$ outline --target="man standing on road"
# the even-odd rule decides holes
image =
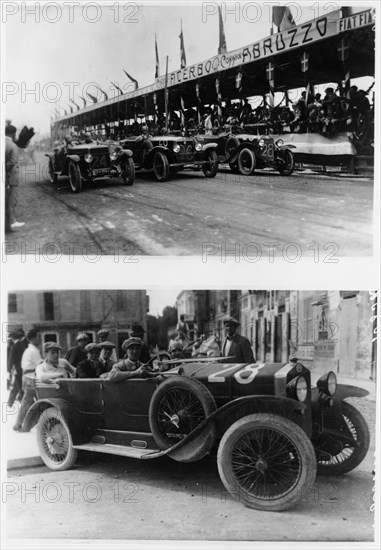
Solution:
[[[21,363],[23,354],[28,346],[28,342],[25,336],[23,329],[19,329],[11,334],[11,337],[14,343],[11,349],[9,363],[8,367],[10,374],[13,379],[12,389],[11,389],[8,400],[8,406],[12,407],[18,395],[19,394],[23,395],[22,388],[22,368]]]
[[[40,382],[49,384],[50,383],[54,384],[57,379],[69,378],[75,375],[76,369],[65,359],[59,357],[59,354],[63,347],[54,342],[46,342],[44,345],[45,360],[36,367],[36,379]]]
[[[127,358],[115,364],[110,372],[107,379],[112,382],[118,382],[133,378],[148,378],[155,375],[146,367],[142,366],[139,360],[143,342],[138,338],[131,337],[124,342],[122,347],[127,351]]]
[[[5,182],[6,186],[5,193],[5,233],[11,233],[13,229],[22,227],[26,224],[23,222],[17,222],[15,216],[15,209],[17,202],[17,192],[20,180],[19,175],[19,166],[18,162],[19,158],[18,148],[14,141],[15,141],[16,133],[17,129],[12,125],[8,124],[5,129]]]
[[[24,394],[14,428],[15,431],[21,431],[23,422],[27,412],[34,402],[35,398],[37,398],[35,387],[35,372],[37,365],[43,361],[39,350],[37,347],[38,332],[32,328],[27,334],[27,338],[29,342],[28,346],[22,355],[21,366],[23,375],[22,380],[22,386]]]
[[[76,337],[77,345],[69,349],[65,355],[65,359],[72,365],[76,368],[79,363],[87,359],[87,353],[85,347],[89,340],[89,336],[85,333],[79,333]]]
[[[240,325],[239,321],[229,316],[223,319],[223,321],[226,337],[222,347],[222,356],[230,358],[225,361],[227,363],[255,363],[255,359],[253,353],[249,340],[237,333],[238,326]]]

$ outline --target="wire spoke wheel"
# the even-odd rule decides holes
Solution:
[[[74,193],[78,193],[81,191],[82,187],[82,182],[80,169],[77,163],[73,161],[69,162],[68,170],[70,186],[72,190]]]
[[[205,154],[205,159],[206,161],[207,159],[208,163],[203,165],[203,172],[206,177],[214,178],[216,175],[218,171],[218,156],[216,151],[212,150],[207,150]]]
[[[153,169],[156,179],[160,182],[164,182],[168,180],[170,171],[168,158],[166,154],[158,151],[154,154],[153,161]]]
[[[243,148],[240,152],[238,158],[238,166],[239,170],[242,175],[248,176],[252,174],[255,168],[256,161],[254,152],[248,148]]]
[[[292,152],[289,150],[285,150],[284,155],[284,162],[279,163],[279,171],[281,175],[288,176],[292,174],[294,167],[294,158]]]
[[[342,401],[342,417],[345,424],[344,427],[352,436],[354,441],[354,445],[343,441],[341,444],[341,449],[337,451],[328,452],[318,457],[318,473],[325,475],[340,475],[352,470],[360,464],[365,457],[368,451],[370,443],[370,436],[368,427],[365,420],[359,411],[349,403]],[[334,448],[337,448],[338,440],[340,443],[340,437],[339,435],[334,438]]]
[[[133,185],[135,178],[135,166],[132,158],[130,157],[126,157],[128,158],[123,158],[121,162],[121,175],[124,185],[129,186],[129,185]]]
[[[218,467],[221,479],[229,492],[249,507],[261,510],[278,511],[287,509],[295,505],[305,494],[310,488],[314,482],[316,474],[316,460],[313,447],[309,439],[302,429],[290,420],[272,415],[261,413],[241,418],[226,431],[220,443],[218,451]]]
[[[72,438],[68,426],[61,413],[57,409],[49,408],[43,412],[39,420],[37,428],[38,441],[41,457],[45,464],[52,470],[65,470],[70,468],[75,462],[77,455],[77,450],[73,448]]]

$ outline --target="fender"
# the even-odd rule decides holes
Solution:
[[[219,408],[201,423],[189,434],[183,439],[168,449],[155,453],[143,456],[142,459],[149,459],[167,455],[185,445],[191,441],[203,431],[208,424],[214,421],[224,421],[224,417],[231,423],[248,414],[270,412],[274,414],[280,413],[291,420],[295,421],[295,417],[299,415],[299,418],[303,416],[307,408],[305,404],[285,397],[262,395],[258,395],[254,397],[252,396],[238,398],[233,401],[226,404]],[[310,430],[305,430],[308,436]]]
[[[33,426],[35,426],[44,410],[48,408],[53,407],[58,410],[69,426],[73,441],[74,444],[84,443],[90,439],[89,431],[86,426],[85,418],[75,408],[72,404],[61,398],[47,398],[36,401],[29,409],[23,423],[22,432],[29,432]]]
[[[77,163],[80,161],[80,156],[78,155],[72,154],[74,155],[67,155],[65,164],[67,164],[67,160],[70,160]]]
[[[339,404],[345,399],[349,397],[364,397],[369,395],[369,391],[359,387],[345,384],[337,384],[336,391],[333,397],[334,404]],[[319,395],[320,393],[318,388],[313,388],[311,391],[311,402],[315,403],[319,401]]]
[[[208,142],[210,143],[207,143],[202,146],[202,150],[200,151],[206,151],[208,149],[213,148],[217,148],[217,143],[213,142]]]
[[[129,149],[123,149],[120,153],[120,157],[131,157],[133,156],[133,152]]]
[[[229,163],[233,163],[237,160],[238,156],[242,149],[246,148],[252,150],[255,154],[255,144],[252,143],[254,142],[242,142],[244,143],[240,143],[240,144],[231,156],[227,158],[225,162]]]

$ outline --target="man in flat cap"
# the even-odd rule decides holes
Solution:
[[[62,347],[55,342],[46,342],[43,347],[45,358],[45,360],[36,367],[36,378],[39,382],[48,383],[55,383],[57,379],[70,378],[75,374],[76,369],[65,359],[59,357]]]
[[[102,366],[99,358],[100,354],[100,348],[98,344],[90,343],[85,346],[85,350],[87,354],[87,358],[84,360],[79,362],[76,369],[76,378],[99,378],[102,373]]]
[[[113,365],[112,369],[108,376],[108,380],[114,382],[118,382],[133,378],[147,378],[156,375],[151,372],[149,368],[139,362],[143,341],[140,339],[135,337],[131,337],[123,343],[122,347],[126,350],[127,358]]]
[[[83,332],[78,334],[76,338],[77,344],[68,350],[64,358],[72,365],[76,368],[79,363],[87,359],[87,353],[85,349],[86,345],[89,343],[89,336]]]
[[[23,227],[26,223],[22,222],[18,222],[15,217],[15,210],[17,203],[17,194],[20,181],[19,170],[19,153],[15,140],[17,129],[12,124],[7,124],[5,130],[5,213],[5,233],[10,233],[15,228]]]
[[[97,337],[98,345],[105,343],[103,342],[107,342],[112,345],[113,349],[112,350],[111,355],[108,356],[108,359],[112,360],[114,364],[115,363],[117,362],[116,346],[109,340],[109,330],[105,328],[101,328],[97,333]],[[101,361],[104,358],[106,347],[102,345],[101,350],[100,357]]]
[[[131,329],[130,336],[138,338],[142,340],[142,346],[140,356],[140,360],[143,364],[147,363],[151,360],[151,356],[147,345],[143,342],[144,335],[146,332],[142,326],[138,323],[133,323]]]
[[[239,321],[232,317],[228,316],[223,319],[223,321],[225,332],[225,339],[222,346],[222,356],[230,358],[225,361],[227,363],[255,363],[254,355],[249,340],[237,333],[238,326],[240,325]]]
[[[113,358],[114,354],[116,358],[115,348],[115,344],[111,341],[105,340],[98,344],[101,351],[100,354],[100,361],[102,368],[102,374],[110,372],[113,366],[117,362]]]

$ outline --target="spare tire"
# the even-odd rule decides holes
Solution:
[[[149,410],[149,422],[152,433],[157,444],[162,450],[166,450],[183,439],[216,410],[215,400],[207,388],[198,379],[176,376],[167,379],[159,385],[152,397]],[[216,428],[213,421],[206,426],[204,430],[178,449],[169,454],[172,459],[182,462],[193,462],[201,459],[209,453],[214,443],[216,435]]]

